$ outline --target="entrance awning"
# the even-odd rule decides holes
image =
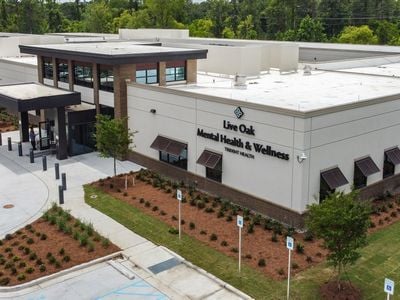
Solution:
[[[385,150],[385,155],[386,155],[388,160],[395,165],[396,165],[400,164],[400,149],[397,147],[386,151]]]
[[[356,165],[364,176],[367,177],[371,175],[380,171],[378,167],[372,159],[371,157],[366,157],[355,162]]]
[[[321,176],[325,181],[329,187],[331,189],[335,189],[348,183],[348,181],[338,167],[332,169],[322,172],[321,171]]]
[[[155,140],[153,142],[150,147],[155,150],[162,151],[175,156],[179,156],[186,147],[187,145],[183,143],[174,140],[161,136],[157,136]]]
[[[20,83],[22,84],[0,85],[0,107],[4,107],[15,112],[26,112],[32,110],[46,109],[53,108],[64,107],[81,103],[80,93],[60,89],[36,83]]]
[[[198,159],[197,162],[199,164],[209,168],[214,169],[222,158],[222,155],[206,150],[204,150]]]

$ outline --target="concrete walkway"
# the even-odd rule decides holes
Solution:
[[[60,166],[60,172],[67,173],[67,190],[65,194],[65,203],[63,207],[70,210],[72,215],[93,224],[96,230],[124,250],[124,253],[135,266],[135,272],[148,283],[167,296],[172,299],[245,299],[249,297],[220,280],[191,264],[169,250],[154,244],[131,231],[112,219],[87,205],[84,201],[84,193],[82,185],[114,174],[112,159],[101,158],[95,153],[86,154],[60,161],[51,156],[47,157],[48,171],[42,171],[42,159],[36,159],[35,163],[31,164],[27,155],[31,144],[23,143],[23,157],[19,157],[15,143],[12,151],[7,151],[6,141],[8,136],[12,137],[13,142],[18,142],[18,132],[8,133],[3,135],[3,144],[0,148],[0,178],[7,178],[4,183],[1,183],[0,204],[6,203],[16,205],[12,208],[7,210],[0,207],[0,220],[8,219],[0,222],[0,239],[6,234],[37,219],[52,203],[58,201],[58,186],[61,182],[55,179],[54,163],[58,162]],[[140,170],[140,166],[131,162],[118,162],[117,169],[118,173],[123,173]],[[17,295],[10,294],[6,296],[12,298],[21,294],[21,290]],[[113,298],[112,294],[107,294],[107,299]],[[0,293],[0,298],[5,296]],[[96,282],[90,283],[95,286]]]

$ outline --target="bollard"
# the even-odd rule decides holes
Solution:
[[[11,137],[9,137],[7,138],[8,146],[8,151],[12,151],[12,148]]]
[[[22,144],[20,141],[18,144],[18,154],[20,157],[23,156],[22,148]]]
[[[0,131],[0,146],[2,146],[2,133]]]
[[[64,192],[67,188],[66,181],[66,173],[62,173],[61,175],[62,179],[62,185]]]
[[[29,158],[30,156],[30,163],[34,163],[34,153],[33,149],[30,149]]]
[[[55,163],[55,178],[57,181],[60,177],[59,168],[59,163]]]
[[[59,185],[59,203],[60,205],[64,204],[64,190],[62,185]]]
[[[43,171],[47,171],[47,158],[44,154],[44,156],[42,156],[42,161]]]

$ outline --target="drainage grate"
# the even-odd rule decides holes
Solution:
[[[157,274],[161,272],[165,271],[174,267],[180,264],[182,262],[174,257],[163,262],[153,265],[147,268],[152,272],[152,273]]]

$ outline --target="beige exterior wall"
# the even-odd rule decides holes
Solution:
[[[186,73],[187,71],[186,77],[187,83],[196,83],[197,81],[197,60],[187,60],[186,67]]]

